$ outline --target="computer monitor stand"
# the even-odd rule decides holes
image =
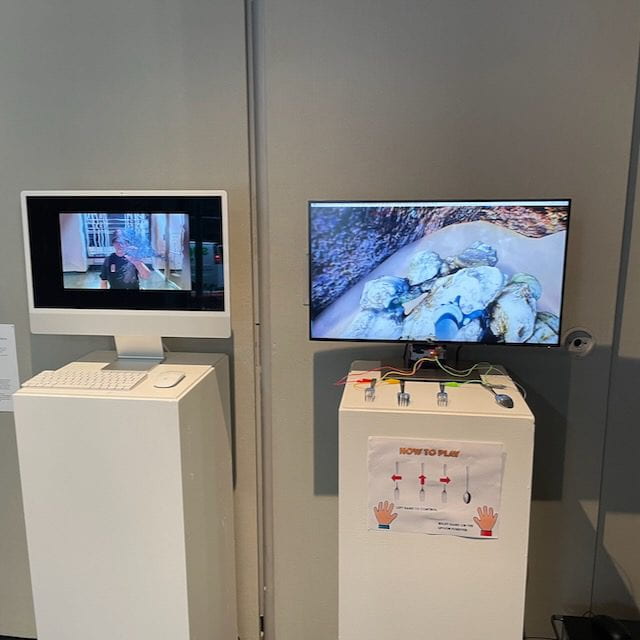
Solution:
[[[117,358],[104,369],[121,370],[130,370],[145,371],[151,369],[164,360],[164,353],[161,336],[114,336]]]

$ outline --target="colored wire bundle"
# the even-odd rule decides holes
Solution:
[[[359,385],[364,384],[370,384],[371,378],[366,376],[373,373],[380,373],[384,371],[379,379],[379,383],[394,383],[398,380],[392,376],[413,376],[425,362],[434,363],[444,372],[453,377],[462,379],[467,378],[477,369],[481,367],[487,368],[482,374],[488,375],[494,372],[503,376],[503,372],[496,366],[488,362],[479,362],[466,369],[457,369],[444,364],[439,358],[424,357],[417,360],[411,369],[403,369],[385,365],[365,371],[360,371],[354,374],[347,374],[333,384],[338,386],[346,384],[356,384],[356,388],[360,388]],[[463,380],[456,383],[447,383],[452,386],[475,383],[481,383],[476,380]],[[522,395],[526,400],[526,390],[518,383],[513,381],[516,386]]]

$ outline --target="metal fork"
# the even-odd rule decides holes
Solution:
[[[398,406],[402,406],[407,407],[410,403],[410,394],[407,392],[405,392],[405,381],[400,379],[400,392],[397,393],[397,398]]]
[[[448,406],[448,394],[445,390],[445,385],[441,381],[439,385],[440,389],[436,396],[437,400],[437,405],[440,407],[444,407]]]
[[[370,386],[366,388],[364,394],[364,398],[365,402],[373,402],[375,399],[375,388],[377,381],[376,377],[370,380]]]

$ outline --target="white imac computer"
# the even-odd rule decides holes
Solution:
[[[233,507],[232,440],[228,357],[221,353],[162,353],[161,337],[230,337],[227,199],[225,191],[54,191],[22,193],[31,330],[35,333],[114,335],[118,352],[94,352],[55,371],[44,371],[27,381],[14,397],[16,433],[37,636],[44,640],[110,640],[114,638],[237,639]]]
[[[226,338],[231,335],[229,293],[227,193],[219,190],[183,191],[28,191],[21,193],[30,320],[32,333],[114,336],[119,357],[162,358],[161,337],[189,337]]]

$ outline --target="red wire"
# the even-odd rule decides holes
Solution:
[[[338,386],[353,382],[370,382],[370,379],[366,380],[362,379],[356,380],[348,380],[350,375],[355,375],[362,376],[370,373],[377,372],[381,372],[385,368],[389,368],[384,366],[377,368],[368,370],[363,372],[359,372],[355,374],[348,374],[344,376],[334,383],[334,386]]]

